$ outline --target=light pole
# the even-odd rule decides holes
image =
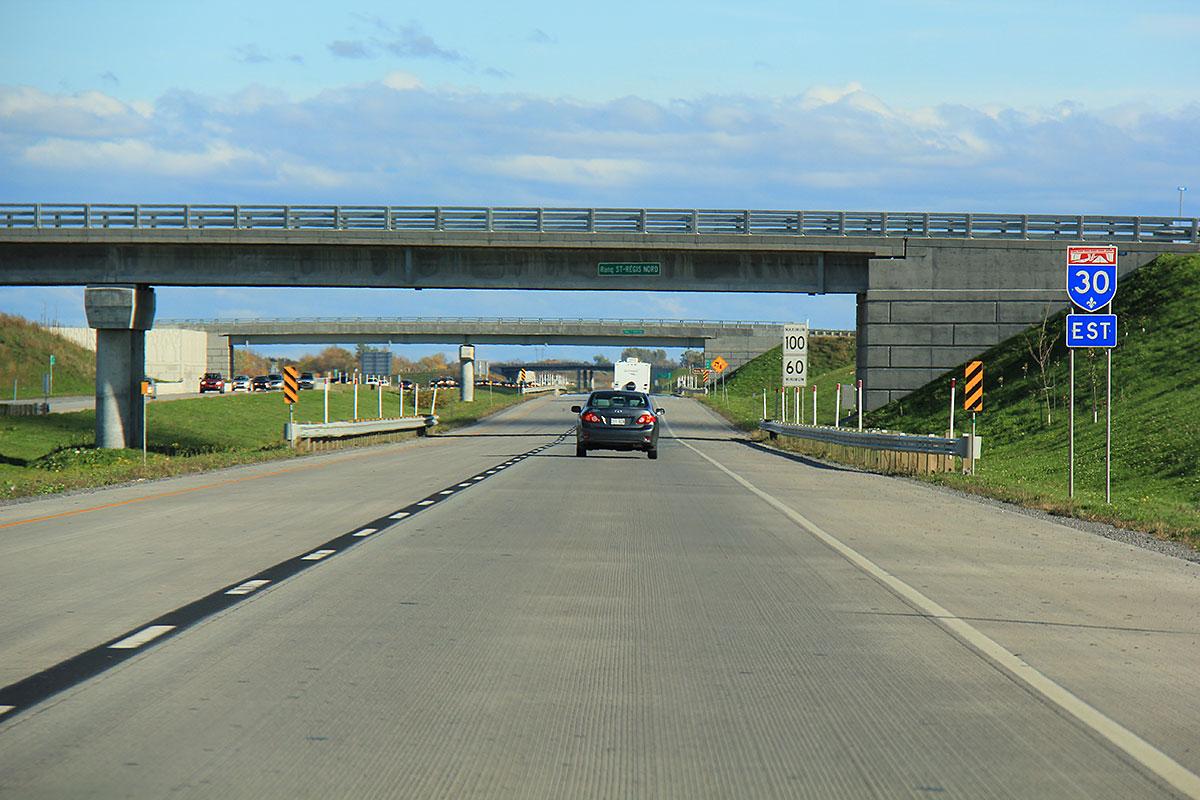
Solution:
[[[1187,186],[1178,186],[1177,190],[1179,194],[1178,217],[1182,217],[1183,215],[1182,209],[1183,205],[1183,195],[1187,190]]]

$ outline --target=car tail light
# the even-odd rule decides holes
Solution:
[[[589,411],[582,416],[582,420],[585,422],[598,424],[602,422],[602,420],[598,415],[593,412]]]
[[[656,416],[648,413],[644,413],[636,419],[636,424],[641,425],[648,425],[656,422]]]

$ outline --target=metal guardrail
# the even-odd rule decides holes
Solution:
[[[301,440],[312,439],[338,439],[364,435],[389,433],[416,430],[421,431],[429,429],[438,423],[438,418],[435,414],[426,416],[358,421],[348,421],[324,423],[284,423],[284,439],[293,443]]]
[[[28,203],[0,205],[0,228],[64,229],[324,230],[656,234],[807,236],[1129,241],[1165,243],[1200,243],[1200,219],[1186,217],[859,211],[651,209],[625,208],[543,208],[523,207],[152,204],[86,204]]]
[[[561,391],[566,391],[566,387],[556,386],[527,386],[521,387],[520,392],[522,395],[543,393],[548,392],[554,392],[556,396]]]
[[[731,328],[752,327],[779,327],[786,323],[779,321],[752,321],[654,318],[656,319],[494,317],[493,317],[297,317],[293,318],[236,318],[202,319],[191,318],[155,320],[155,328],[168,327],[238,325],[337,324],[426,324],[430,325],[477,324],[495,325],[500,324],[573,325],[608,325],[635,328],[639,326],[685,326]],[[809,334],[815,336],[848,337],[856,335],[854,330],[813,328]]]
[[[760,429],[773,434],[801,438],[836,445],[897,452],[952,456],[979,459],[982,448],[982,437],[967,435],[953,438],[897,433],[852,430],[819,426],[794,425],[765,420],[759,423]]]

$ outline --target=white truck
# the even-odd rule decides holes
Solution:
[[[651,372],[652,365],[648,362],[642,362],[636,358],[615,362],[614,369],[613,390],[625,390],[630,383],[634,384],[634,390],[650,394]]]

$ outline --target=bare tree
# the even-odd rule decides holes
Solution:
[[[1052,384],[1047,369],[1049,365],[1055,342],[1054,337],[1048,329],[1049,325],[1050,313],[1047,307],[1039,326],[1034,329],[1035,335],[1028,330],[1024,336],[1027,349],[1031,357],[1038,366],[1038,376],[1040,389],[1045,402],[1046,414],[1046,424],[1051,425],[1051,396]]]

